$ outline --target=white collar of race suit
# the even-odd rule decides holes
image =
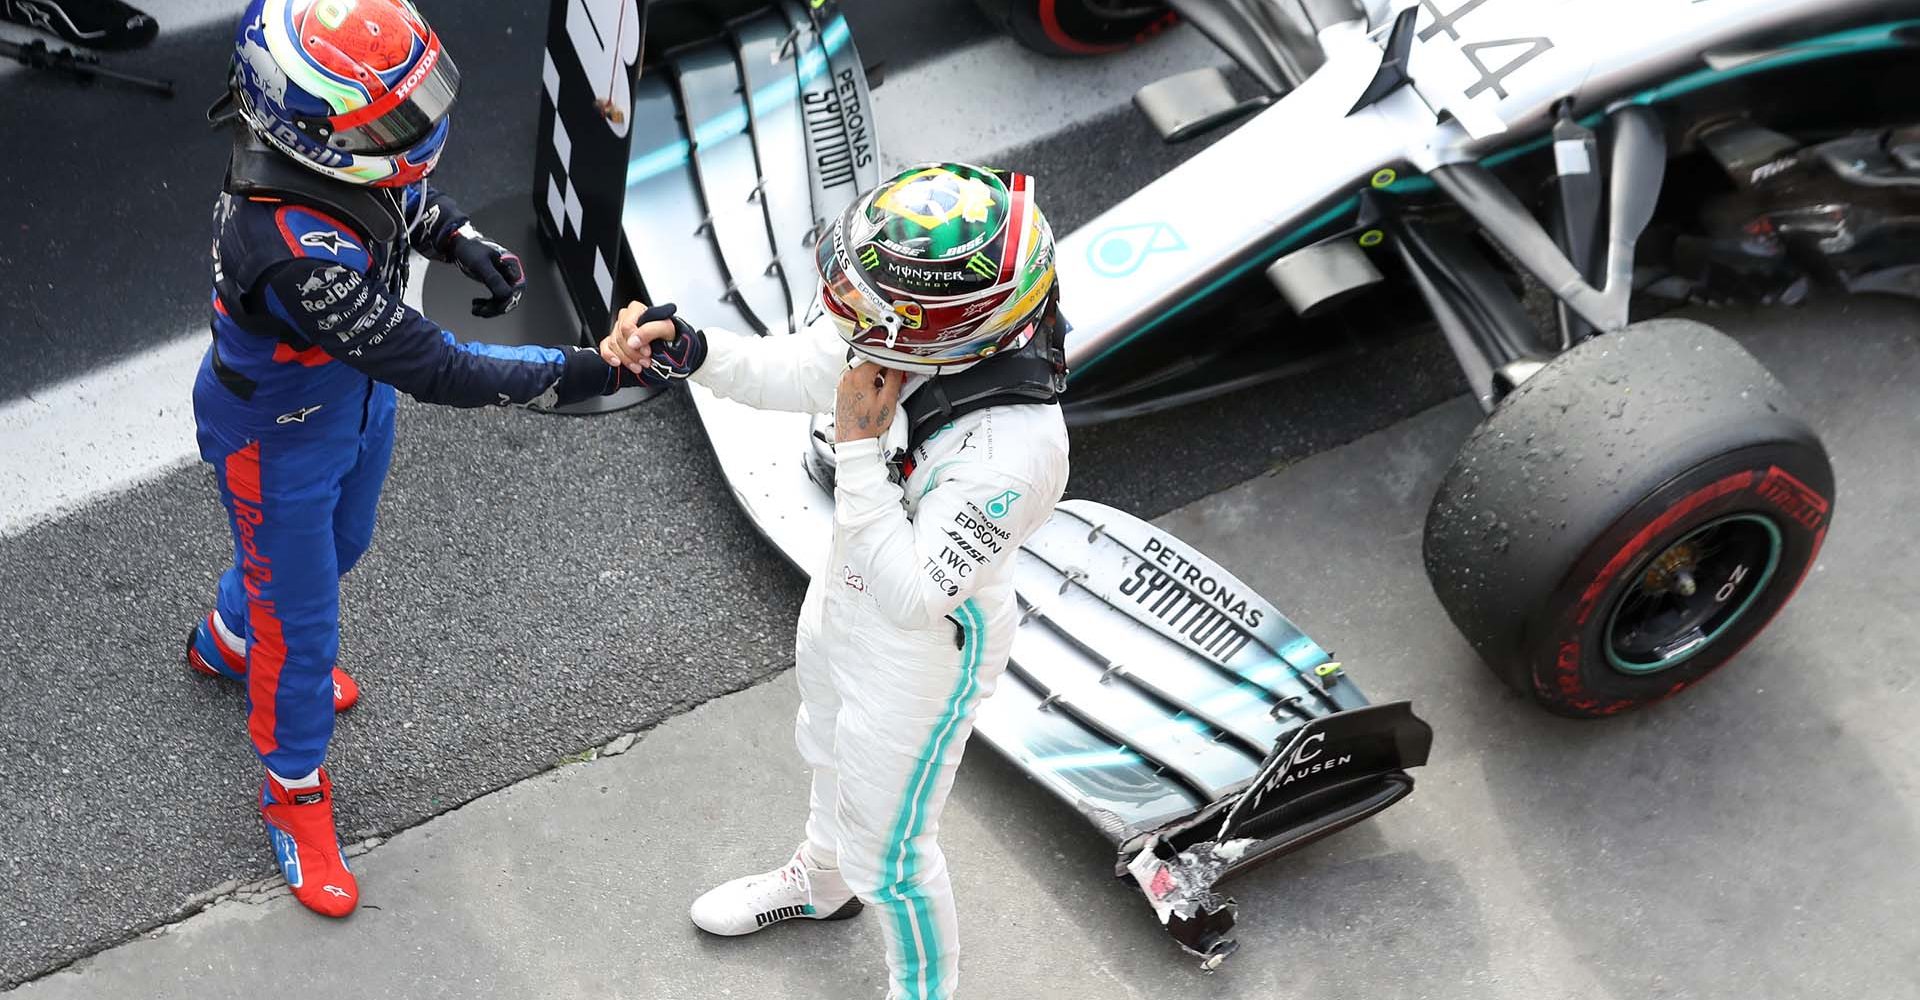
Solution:
[[[910,420],[903,406],[896,406],[894,417],[887,430],[882,452],[885,455],[898,455],[906,452],[910,439]]]
[[[909,397],[932,380],[930,376],[915,374],[909,374],[903,386],[892,422],[888,430],[883,453],[891,455],[905,452],[910,441],[911,423],[904,405]]]

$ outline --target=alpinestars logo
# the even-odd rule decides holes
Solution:
[[[429,207],[412,231],[415,235],[431,235],[438,229],[441,212],[441,208],[438,204]]]
[[[16,4],[15,9],[25,20],[26,25],[45,31],[53,31],[50,15],[35,4],[26,2]]]
[[[300,243],[305,246],[323,249],[330,253],[336,254],[348,243],[338,231],[327,230],[311,232],[304,234],[300,237]]]
[[[763,927],[770,924],[797,917],[812,915],[816,911],[811,904],[804,904],[779,907],[756,915],[756,927]]]
[[[85,40],[97,39],[107,34],[106,28],[83,32],[68,13],[56,4],[39,0],[13,0],[12,7],[17,14],[27,25],[50,33],[65,34],[53,25],[52,18],[58,16],[71,33],[67,36]],[[146,16],[137,14],[128,18],[126,25],[131,30],[146,20]]]

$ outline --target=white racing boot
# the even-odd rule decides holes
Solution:
[[[690,906],[690,918],[701,930],[724,937],[745,935],[789,919],[840,920],[856,916],[864,906],[847,886],[839,870],[809,867],[802,847],[782,868],[733,880],[704,893]]]

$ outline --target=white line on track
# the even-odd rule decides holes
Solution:
[[[23,398],[0,404],[0,539],[11,536],[186,465],[197,458],[190,395],[195,372],[209,339],[204,325],[150,351]],[[892,168],[932,159],[975,157],[1029,143],[1125,104],[1139,85],[1164,75],[1222,61],[1223,57],[1191,29],[1182,28],[1137,50],[1098,60],[1060,60],[1029,53],[1007,38],[993,38],[888,76],[874,95],[876,124],[886,166]],[[222,0],[151,0],[146,6],[170,31],[232,17],[233,5]],[[425,261],[416,257],[414,275],[426,274]],[[419,279],[408,300],[418,308]]]
[[[194,374],[209,341],[204,331],[0,406],[0,538],[10,536],[101,496],[123,491],[179,466],[196,455],[190,391]]]
[[[211,335],[205,327],[109,366],[0,405],[0,539],[7,538],[180,468],[198,458],[191,399],[192,386]],[[415,255],[412,261],[413,280],[403,299],[419,309],[427,259]]]

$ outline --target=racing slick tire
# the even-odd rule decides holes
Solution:
[[[1164,4],[1153,0],[976,0],[976,4],[997,27],[1030,49],[1049,55],[1099,55],[1120,51],[1170,26],[1176,17]]]
[[[1449,616],[1491,669],[1512,687],[1556,714],[1602,718],[1670,696],[1704,678],[1743,649],[1786,604],[1814,563],[1831,518],[1834,480],[1826,451],[1781,384],[1738,344],[1713,328],[1688,320],[1660,318],[1587,341],[1558,357],[1504,399],[1468,439],[1439,487],[1426,520],[1423,550],[1428,579]]]

